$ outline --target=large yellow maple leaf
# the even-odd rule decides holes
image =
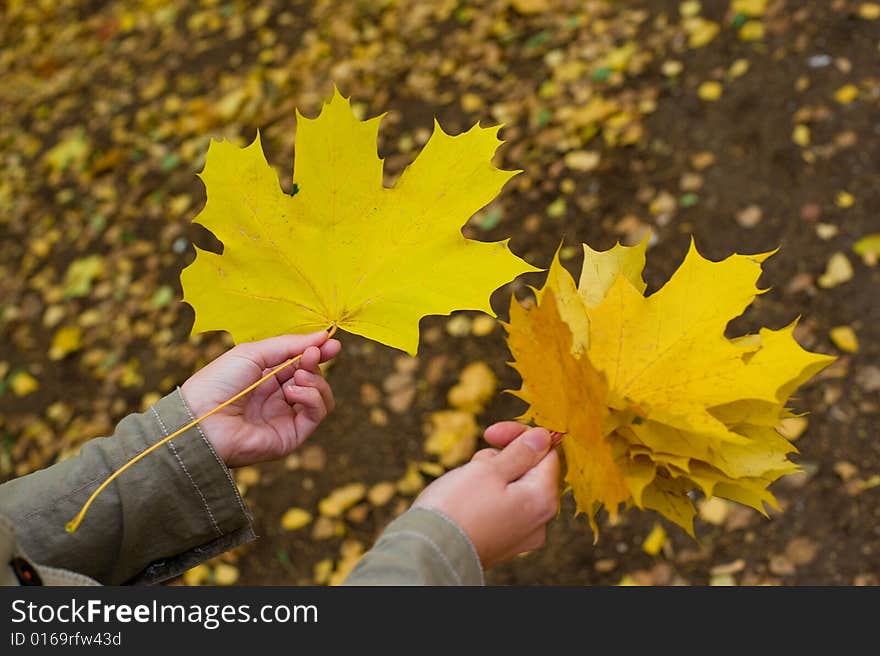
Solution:
[[[334,326],[413,353],[417,350],[421,316],[468,309],[492,312],[488,299],[492,291],[522,273],[537,270],[511,253],[506,242],[485,243],[466,239],[459,230],[469,217],[492,200],[516,171],[500,170],[492,165],[499,127],[481,128],[479,124],[462,134],[450,137],[435,121],[434,132],[420,154],[390,189],[383,186],[383,163],[376,153],[380,116],[363,122],[356,119],[347,100],[337,90],[315,120],[298,114],[293,178],[298,190],[292,197],[282,191],[274,170],[266,161],[258,136],[247,148],[212,140],[201,177],[207,189],[207,205],[194,220],[206,227],[224,244],[222,255],[199,250],[195,261],[180,274],[185,298],[195,309],[194,331],[225,329],[239,342],[285,333],[310,332]]]
[[[832,361],[832,357],[805,351],[793,338],[793,326],[730,339],[725,336],[726,325],[745,310],[760,291],[756,286],[762,263],[770,254],[731,256],[720,262],[707,261],[692,245],[680,267],[660,290],[646,297],[642,278],[647,240],[638,245],[597,252],[587,246],[579,287],[556,258],[534,307],[528,311],[513,301],[507,339],[523,384],[517,394],[530,405],[525,416],[567,436],[562,441],[567,464],[566,484],[573,491],[578,511],[586,513],[595,532],[595,512],[603,506],[613,518],[621,503],[658,511],[693,535],[694,507],[689,494],[693,490],[734,500],[766,513],[765,504],[777,503],[766,487],[781,476],[799,469],[787,456],[797,450],[774,429],[790,413],[785,404],[794,390]]]

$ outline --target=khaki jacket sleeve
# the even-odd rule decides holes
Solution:
[[[20,546],[36,563],[76,571],[105,584],[153,583],[168,579],[216,555],[255,538],[250,517],[229,472],[197,425],[134,465],[111,484],[94,502],[77,532],[68,534],[64,525],[73,518],[91,493],[118,467],[159,440],[194,419],[178,388],[143,413],[129,415],[119,423],[112,437],[92,439],[83,446],[79,455],[0,486],[0,513],[11,520]]]
[[[483,573],[479,557],[470,539],[455,522],[441,513],[432,509],[414,507],[389,524],[373,547],[361,560],[346,580],[344,585],[484,585]]]

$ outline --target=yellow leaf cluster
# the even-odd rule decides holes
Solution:
[[[728,323],[745,311],[757,294],[762,263],[770,254],[733,255],[718,263],[704,259],[692,244],[682,264],[662,288],[646,297],[643,276],[647,239],[637,246],[598,252],[584,245],[585,261],[578,286],[556,258],[531,310],[512,301],[507,340],[523,382],[516,394],[529,404],[525,417],[566,436],[562,440],[567,466],[565,484],[572,490],[579,512],[585,512],[597,533],[595,514],[603,506],[613,519],[624,504],[657,511],[692,535],[695,510],[689,494],[695,490],[748,505],[766,514],[765,504],[776,505],[767,485],[799,468],[787,458],[796,448],[775,430],[783,419],[792,416],[785,404],[794,390],[832,361],[832,357],[804,351],[793,338],[794,325],[731,339],[724,335]]]
[[[222,255],[199,249],[195,261],[180,275],[185,298],[195,309],[194,331],[227,330],[238,343],[285,333],[306,333],[334,326],[413,353],[417,351],[421,316],[469,309],[492,313],[488,298],[493,290],[524,272],[537,270],[509,252],[506,242],[485,243],[466,239],[459,229],[472,215],[491,201],[517,172],[500,170],[490,163],[498,144],[498,129],[476,126],[457,136],[448,135],[435,123],[434,132],[416,159],[390,189],[383,186],[383,162],[376,153],[380,117],[360,122],[353,113],[350,101],[337,91],[315,120],[297,114],[296,149],[293,177],[297,192],[292,196],[282,191],[276,174],[263,155],[259,138],[243,149],[224,141],[211,143],[201,177],[207,190],[207,203],[195,220],[213,233],[223,244]]]

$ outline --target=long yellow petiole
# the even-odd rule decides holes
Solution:
[[[68,533],[73,533],[78,529],[88,509],[100,494],[109,484],[133,465],[160,447],[213,414],[221,410],[256,388],[280,371],[301,359],[302,353],[286,361],[243,390],[224,402],[154,444],[128,461],[108,477],[91,495],[74,518],[67,523],[65,527]],[[337,328],[335,324],[329,330],[327,340],[335,334]]]

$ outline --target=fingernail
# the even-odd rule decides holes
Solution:
[[[532,428],[523,435],[523,440],[530,448],[536,452],[543,453],[549,448],[550,440],[550,434],[546,429],[540,428]]]

